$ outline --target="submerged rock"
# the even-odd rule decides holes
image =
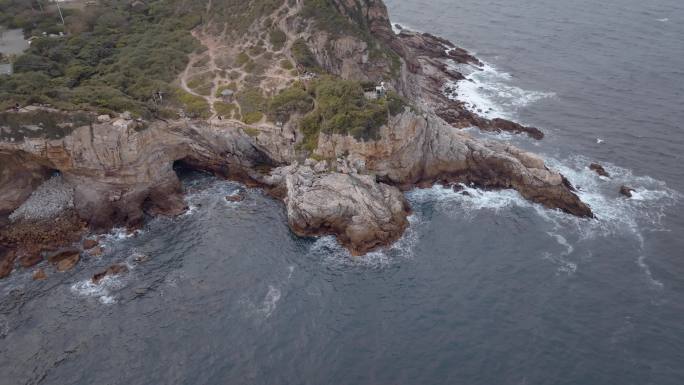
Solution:
[[[19,263],[22,267],[27,268],[32,267],[43,261],[43,257],[39,250],[32,250],[22,251],[23,255],[19,256]]]
[[[226,201],[233,202],[240,202],[244,200],[245,198],[245,192],[243,191],[239,191],[237,192],[233,193],[235,194],[225,196]]]
[[[623,185],[620,188],[619,193],[624,196],[628,198],[630,198],[634,195],[632,193],[636,191],[636,190],[630,187]]]
[[[126,273],[129,271],[128,267],[122,264],[116,264],[109,267],[105,270],[97,273],[93,275],[92,279],[91,279],[93,283],[97,284],[103,279],[107,276],[112,276]]]
[[[68,257],[61,260],[57,263],[56,268],[59,272],[64,272],[72,269],[80,260],[80,254],[73,254]]]
[[[16,258],[16,254],[14,250],[7,249],[0,246],[0,278],[4,278],[8,276],[12,271],[14,266],[14,262]]]
[[[77,249],[67,249],[48,256],[48,261],[54,265],[56,265],[56,269],[61,272],[67,271],[71,269],[79,262],[80,258],[80,251]]]
[[[42,268],[38,268],[40,269],[35,270],[32,276],[33,280],[43,280],[47,279],[47,275],[45,272]]]
[[[101,246],[97,246],[89,250],[88,251],[89,255],[91,256],[98,257],[103,255],[104,251],[103,247]]]
[[[610,177],[610,175],[605,169],[603,166],[597,163],[591,163],[589,167],[592,171],[596,172],[599,176],[608,177]]]
[[[83,241],[83,249],[85,250],[89,250],[99,245],[99,242],[96,240],[91,239],[87,239]]]

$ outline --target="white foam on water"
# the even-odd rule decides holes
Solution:
[[[261,313],[267,318],[271,316],[271,314],[277,309],[277,304],[281,297],[281,291],[277,288],[272,285],[269,285],[268,290],[262,303],[262,305],[259,311]]]
[[[463,185],[461,191],[455,191],[451,188],[437,185],[427,189],[416,189],[409,192],[406,197],[414,205],[422,203],[431,202],[438,211],[462,219],[467,219],[484,210],[496,212],[516,207],[530,208],[547,223],[550,231],[548,235],[567,250],[556,256],[549,252],[545,252],[544,256],[559,264],[559,270],[571,274],[577,270],[577,264],[567,259],[575,250],[575,245],[563,234],[576,233],[578,238],[576,242],[619,236],[633,239],[638,249],[637,265],[642,269],[649,283],[655,288],[662,288],[663,284],[654,277],[648,265],[643,233],[647,231],[668,231],[661,223],[669,208],[681,200],[682,194],[668,187],[665,183],[646,176],[635,176],[630,170],[610,164],[604,164],[605,169],[611,174],[610,178],[601,177],[587,167],[592,161],[584,156],[575,156],[561,161],[547,157],[547,165],[563,174],[577,188],[580,199],[591,207],[597,219],[583,219],[527,201],[520,194],[513,190],[485,190]],[[618,192],[622,184],[636,189],[631,198],[622,197]]]
[[[143,233],[143,230],[138,229],[133,231],[129,231],[129,229],[125,228],[114,228],[108,233],[104,234],[104,242],[113,242],[120,241],[134,237],[139,235]]]
[[[112,291],[120,289],[124,286],[124,280],[119,276],[113,276],[107,275],[96,284],[89,278],[85,280],[74,283],[71,287],[71,291],[76,295],[82,297],[86,297],[97,298],[102,304],[109,305],[116,303],[116,296],[112,295]]]
[[[669,20],[669,18],[659,18],[661,19],[656,19],[657,21],[662,22],[668,22]]]
[[[309,250],[311,254],[321,258],[326,264],[344,266],[380,267],[384,267],[390,264],[390,259],[386,254],[381,251],[372,252],[361,256],[354,256],[338,242],[333,235],[318,237]]]
[[[513,119],[519,109],[530,104],[546,98],[554,97],[556,93],[526,90],[513,85],[511,75],[505,72],[499,71],[492,65],[485,63],[482,68],[467,65],[454,65],[455,69],[462,73],[467,79],[448,83],[445,89],[454,89],[446,95],[452,99],[464,102],[467,109],[472,112],[487,118],[498,118]]]
[[[547,157],[547,165],[563,174],[578,190],[578,196],[589,205],[596,216],[598,220],[588,222],[581,227],[587,231],[581,231],[584,237],[589,238],[599,235],[604,236],[619,234],[628,229],[636,234],[641,234],[641,229],[656,230],[663,230],[662,219],[666,213],[668,208],[677,203],[681,197],[680,193],[668,187],[665,183],[646,176],[634,176],[630,170],[607,163],[603,165],[611,178],[601,177],[587,167],[592,161],[585,157],[577,155],[562,161]],[[629,199],[618,194],[619,189],[623,184],[636,190]]]
[[[184,213],[179,216],[181,217],[185,217],[194,215],[198,210],[200,206],[195,204],[189,203],[188,204],[188,208]]]
[[[663,288],[663,283],[654,277],[648,264],[643,233],[647,231],[667,231],[661,223],[669,208],[681,200],[682,194],[668,187],[665,183],[646,176],[634,176],[631,170],[607,163],[603,165],[611,178],[601,177],[587,167],[592,160],[578,155],[562,161],[547,157],[547,164],[562,173],[575,186],[579,188],[578,195],[581,200],[588,204],[596,216],[597,220],[583,221],[570,217],[564,220],[565,225],[569,221],[574,224],[582,240],[595,239],[599,237],[624,236],[631,237],[637,243],[638,255],[636,262],[643,272],[651,287],[659,290]],[[617,193],[623,184],[636,190],[629,199]],[[562,226],[561,221],[555,220],[556,227]]]
[[[565,247],[565,251],[563,251],[557,255],[549,252],[545,252],[544,255],[545,259],[551,260],[558,265],[558,272],[561,273],[572,274],[576,272],[578,267],[577,263],[571,261],[567,258],[574,252],[574,247],[569,243],[565,237],[560,234],[549,232],[546,234],[555,239],[558,244]]]
[[[90,277],[84,280],[74,283],[71,287],[71,292],[80,297],[86,297],[97,298],[102,304],[109,305],[115,303],[117,298],[113,293],[123,288],[130,279],[131,274],[136,267],[135,259],[145,255],[132,248],[129,257],[119,264],[126,266],[128,270],[125,274],[109,275],[105,275],[98,283],[94,283]]]
[[[418,240],[418,229],[423,222],[423,220],[419,213],[414,213],[408,217],[409,225],[403,235],[396,241],[388,246],[368,253],[362,256],[354,256],[336,240],[335,236],[326,236],[318,237],[310,248],[309,253],[317,257],[330,266],[359,267],[370,268],[384,268],[401,259],[412,258],[414,254],[414,248]]]
[[[402,31],[415,32],[422,32],[417,29],[410,26],[404,23],[392,22],[391,27],[394,33],[397,34],[401,33]],[[399,26],[399,28],[396,27]]]
[[[246,307],[245,315],[257,321],[263,321],[269,318],[275,311],[282,296],[281,290],[273,284],[269,284],[267,292],[261,300],[254,301],[244,296],[239,302]]]
[[[463,184],[461,184],[461,191],[455,191],[450,187],[440,185],[436,185],[426,189],[415,189],[410,191],[407,195],[408,200],[413,204],[417,204],[429,202],[433,202],[436,208],[445,213],[460,217],[464,216],[469,217],[482,210],[490,210],[495,212],[515,206],[524,207],[531,207],[535,204],[529,202],[522,197],[517,191],[509,189],[495,190],[485,190]]]

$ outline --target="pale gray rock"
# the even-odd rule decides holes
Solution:
[[[55,217],[64,211],[74,207],[73,198],[73,189],[70,185],[66,184],[61,176],[54,176],[43,183],[34,191],[26,201],[9,216],[10,221],[25,220],[40,220]]]
[[[402,193],[395,187],[376,182],[373,176],[337,172],[318,174],[308,166],[296,166],[282,169],[275,173],[284,176],[287,193],[285,200],[289,225],[295,233],[302,236],[332,234],[355,255],[363,254],[379,246],[388,244],[399,238],[408,225],[407,216],[409,212],[409,207]]]

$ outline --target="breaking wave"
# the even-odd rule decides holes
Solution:
[[[96,298],[103,304],[108,305],[116,303],[116,296],[112,293],[119,290],[125,286],[122,276],[106,276],[98,283],[93,283],[90,278],[77,282],[71,286],[71,291],[78,296]]]
[[[558,271],[572,274],[578,269],[577,263],[572,259],[578,244],[600,238],[626,237],[634,242],[638,253],[636,262],[654,288],[662,288],[663,284],[654,277],[647,263],[647,255],[643,233],[647,231],[667,231],[662,221],[669,208],[680,201],[682,194],[668,187],[665,183],[646,176],[635,176],[630,170],[609,164],[604,165],[612,178],[600,177],[587,167],[591,162],[587,157],[576,156],[561,161],[547,157],[547,164],[565,175],[578,190],[579,197],[590,206],[596,215],[596,220],[583,219],[527,201],[516,190],[485,190],[463,184],[458,192],[449,187],[437,185],[427,189],[416,189],[406,193],[411,204],[432,203],[435,209],[454,218],[468,220],[486,210],[496,212],[518,207],[534,211],[550,230],[546,234],[565,250],[559,252],[543,251],[543,257],[558,265]],[[630,200],[618,194],[621,185],[630,186],[636,190]]]
[[[453,64],[454,69],[462,73],[467,79],[448,83],[445,89],[446,95],[452,99],[464,102],[467,109],[472,112],[487,118],[500,118],[513,119],[520,108],[546,98],[554,97],[556,93],[525,90],[512,84],[512,78],[510,74],[497,70],[494,66],[485,63],[481,68],[470,65],[461,65]]]
[[[111,275],[107,275],[101,279],[98,283],[94,283],[90,277],[84,280],[79,281],[73,284],[70,288],[72,293],[79,297],[96,298],[101,303],[105,305],[109,305],[117,303],[117,292],[124,288],[131,279],[132,273],[135,268],[135,261],[141,254],[132,249],[130,256],[121,263],[127,267],[128,272],[124,274]]]

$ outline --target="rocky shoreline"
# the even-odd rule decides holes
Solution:
[[[298,149],[302,138],[291,126],[258,125],[255,135],[251,126],[230,120],[160,120],[141,123],[124,114],[112,120],[106,119],[72,128],[63,137],[51,138],[39,130],[21,140],[0,139],[0,277],[8,275],[15,266],[29,267],[77,245],[76,253],[59,260],[65,269],[79,260],[73,255],[88,255],[81,242],[89,233],[108,230],[116,226],[141,227],[147,215],[177,215],[185,211],[182,186],[174,169],[174,163],[264,188],[283,201],[291,230],[300,236],[333,234],[355,256],[395,242],[407,228],[410,208],[401,191],[423,185],[467,183],[487,188],[512,188],[531,201],[581,217],[593,218],[592,210],[580,200],[566,178],[545,166],[543,159],[504,143],[476,139],[459,129],[476,125],[483,130],[505,130],[541,139],[542,131],[500,119],[487,120],[465,109],[462,103],[449,99],[443,89],[449,81],[464,79],[448,63],[479,65],[478,60],[442,38],[408,31],[393,33],[383,3],[372,0],[365,13],[372,33],[401,56],[401,75],[390,85],[412,103],[382,125],[377,139],[363,141],[348,135],[320,134],[316,149],[308,154]],[[339,54],[340,65],[331,65],[325,70],[342,78],[363,75],[368,62],[345,51]],[[334,63],[329,52],[313,49],[322,63]],[[317,43],[326,46],[325,38]]]

